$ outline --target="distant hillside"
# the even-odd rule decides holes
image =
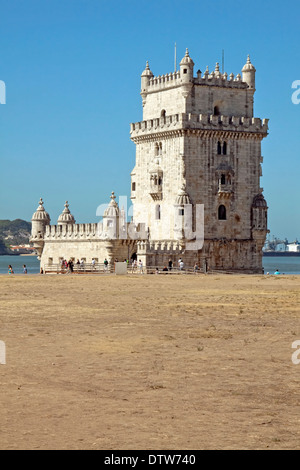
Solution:
[[[9,246],[12,245],[28,244],[31,231],[31,223],[20,219],[17,219],[13,221],[7,220],[0,220],[0,254],[9,254]]]

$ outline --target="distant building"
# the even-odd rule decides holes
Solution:
[[[143,121],[131,124],[130,137],[136,145],[136,163],[131,175],[131,197],[133,205],[133,231],[139,232],[139,237],[128,239],[126,217],[116,202],[114,194],[100,224],[76,224],[67,204],[56,226],[50,226],[50,217],[45,211],[42,200],[32,219],[32,232],[31,241],[39,254],[42,266],[53,263],[60,263],[61,259],[84,259],[89,263],[93,258],[100,261],[138,257],[145,266],[165,266],[170,259],[176,263],[180,257],[184,259],[185,266],[206,265],[212,270],[230,270],[252,273],[262,273],[262,251],[268,231],[267,226],[267,206],[260,183],[262,168],[261,142],[268,134],[268,120],[255,118],[253,112],[256,70],[249,57],[240,76],[221,74],[218,63],[213,71],[198,72],[194,77],[194,63],[187,50],[178,71],[164,75],[154,76],[148,63],[141,77],[141,93],[143,108]],[[196,216],[198,205],[204,205],[204,243],[198,248],[190,249],[198,221]],[[186,231],[188,223],[193,230]]]

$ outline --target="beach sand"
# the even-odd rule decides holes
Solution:
[[[0,449],[86,449],[129,450],[136,449],[155,450],[222,449],[300,449],[300,409],[300,366],[292,363],[292,343],[300,338],[300,277],[228,275],[188,276],[140,275],[123,277],[107,276],[51,276],[0,276],[0,339],[6,343],[7,365],[0,365]]]

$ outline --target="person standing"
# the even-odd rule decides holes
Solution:
[[[27,269],[26,265],[23,265],[23,274],[27,274]]]
[[[8,274],[14,274],[14,273],[13,269],[11,265],[9,265],[8,268]]]
[[[143,264],[142,260],[139,260],[139,263],[138,263],[140,274],[143,274]]]
[[[169,271],[171,271],[173,267],[173,263],[171,259],[170,258],[168,263]]]

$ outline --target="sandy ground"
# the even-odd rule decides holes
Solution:
[[[105,449],[109,450],[267,449],[300,449],[300,366],[292,363],[292,343],[300,338],[300,277],[252,276],[162,276],[48,276],[0,276],[0,340],[5,341],[7,350],[7,365],[0,365],[0,449]]]

